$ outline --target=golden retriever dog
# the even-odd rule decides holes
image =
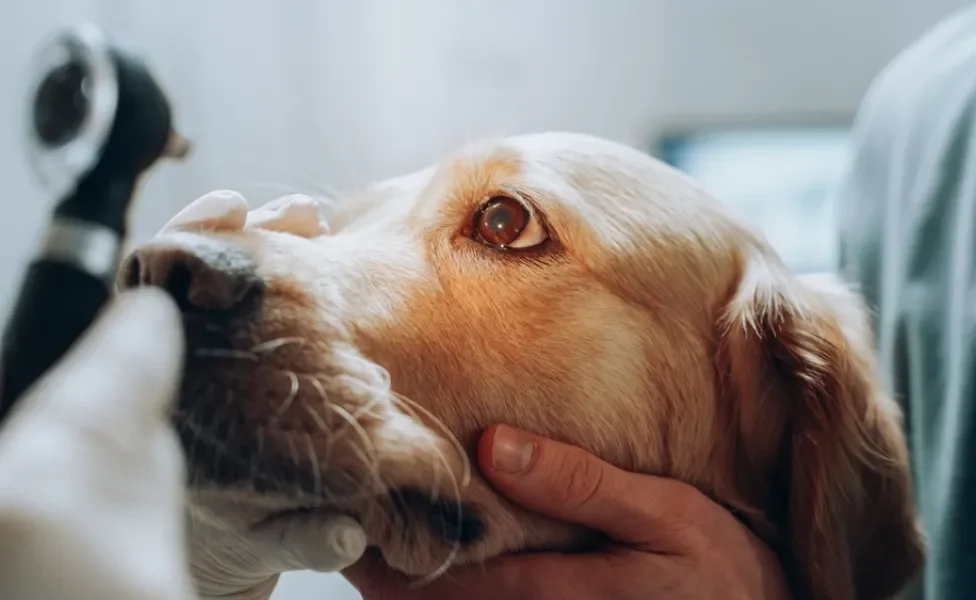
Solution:
[[[303,195],[284,198],[251,212],[240,195],[216,192],[197,200],[125,261],[120,286],[157,285],[168,289],[184,309],[188,343],[186,373],[176,421],[191,464],[193,509],[200,518],[233,530],[300,511],[333,510],[357,517],[390,566],[413,576],[435,576],[448,567],[525,549],[580,549],[599,540],[594,533],[531,514],[502,499],[470,466],[478,435],[489,425],[501,421],[575,445],[629,471],[665,475],[691,484],[733,512],[779,554],[800,597],[835,600],[888,598],[920,569],[924,544],[915,519],[907,458],[898,409],[879,384],[866,312],[858,296],[828,277],[794,277],[764,240],[686,177],[639,151],[584,135],[551,133],[470,144],[436,166],[373,186],[327,207]]]

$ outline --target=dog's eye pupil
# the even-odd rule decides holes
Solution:
[[[477,214],[475,228],[480,238],[486,243],[502,247],[512,244],[518,239],[529,223],[530,215],[525,206],[517,200],[504,196],[497,196],[488,200]]]

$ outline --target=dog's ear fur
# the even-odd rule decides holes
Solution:
[[[893,597],[920,569],[923,562],[923,539],[915,517],[906,444],[897,405],[883,392],[874,360],[870,328],[864,303],[838,280],[828,277],[797,278],[789,274],[777,258],[760,254],[746,261],[737,285],[717,321],[719,345],[718,367],[727,402],[724,425],[735,440],[729,450],[748,484],[757,484],[754,506],[782,537],[781,554],[798,597],[816,600],[870,600]]]

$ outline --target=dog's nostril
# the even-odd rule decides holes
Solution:
[[[184,311],[195,309],[212,310],[233,308],[242,301],[247,294],[258,282],[253,264],[241,249],[203,238],[184,240],[180,237],[179,241],[152,242],[136,250],[127,258],[119,275],[118,286],[123,289],[144,285],[155,286],[167,291]]]
[[[125,260],[120,269],[118,277],[117,286],[121,289],[128,289],[140,286],[141,270],[141,263],[137,255],[133,254],[129,258]]]
[[[186,311],[194,307],[191,301],[191,290],[193,277],[190,270],[187,266],[180,264],[176,264],[171,269],[168,275],[161,286],[176,302],[180,309]]]

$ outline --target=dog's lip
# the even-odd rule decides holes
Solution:
[[[336,509],[329,509],[321,507],[301,507],[286,509],[272,512],[252,525],[251,529],[257,529],[292,519],[305,519],[309,517],[316,517],[324,519],[334,518],[338,516],[347,516],[351,518],[355,518],[355,516],[347,512]]]
[[[269,514],[255,523],[251,528],[258,528],[280,520],[296,517],[302,517],[325,512],[319,509],[308,507],[300,507],[298,508],[292,508],[274,511]]]

